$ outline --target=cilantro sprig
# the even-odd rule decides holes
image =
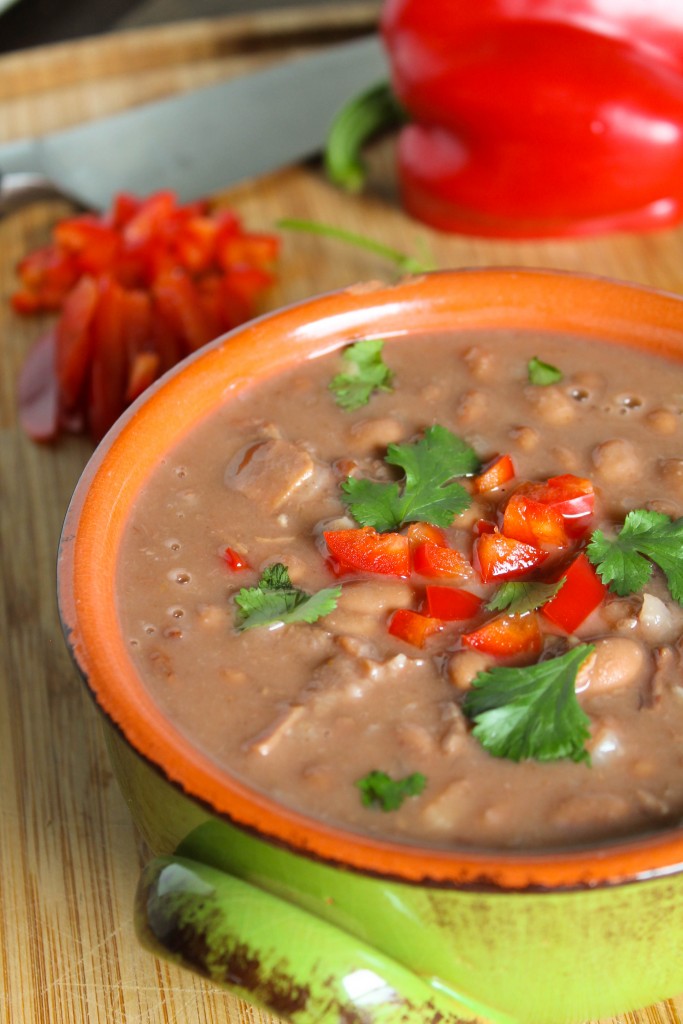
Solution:
[[[341,586],[329,587],[311,595],[292,585],[286,565],[282,563],[275,563],[265,569],[255,587],[241,588],[234,598],[238,609],[236,628],[241,631],[258,626],[299,622],[311,623],[333,611],[341,595]]]
[[[614,539],[609,539],[602,530],[595,530],[586,550],[587,556],[595,566],[604,583],[615,593],[622,596],[641,590],[649,580],[654,562],[665,574],[671,595],[679,604],[683,604],[683,517],[674,520],[662,513],[637,508],[627,514],[623,526]]]
[[[539,359],[535,356],[528,361],[527,368],[529,382],[536,386],[548,386],[552,384],[560,382],[563,378],[563,374],[560,369]]]
[[[405,475],[403,482],[380,483],[364,479],[348,478],[342,485],[344,499],[349,511],[362,526],[370,526],[381,532],[392,531],[409,522],[425,521],[437,526],[448,527],[455,517],[469,508],[470,498],[465,488],[453,478],[477,472],[479,461],[473,449],[461,439],[442,426],[436,425],[426,429],[423,437],[414,444],[389,445],[385,461],[402,469]]]
[[[538,609],[552,599],[559,591],[565,582],[563,578],[554,583],[509,581],[502,584],[494,593],[489,601],[485,606],[488,611],[507,611],[511,614],[524,614]]]
[[[426,777],[422,774],[417,772],[400,779],[394,780],[385,772],[375,770],[357,781],[356,786],[361,790],[361,799],[364,806],[371,806],[376,805],[386,812],[398,809],[407,797],[421,794],[426,784]]]
[[[560,656],[526,667],[496,667],[477,674],[463,704],[464,713],[474,722],[473,735],[492,756],[519,761],[526,759],[549,761],[564,759],[590,763],[590,756],[584,745],[589,737],[589,719],[578,702],[575,691],[575,681],[581,665],[594,650],[593,644],[581,644]]]
[[[391,392],[393,373],[383,360],[382,351],[384,343],[383,339],[364,339],[351,345],[343,351],[342,357],[350,363],[352,368],[349,372],[341,373],[334,376],[329,385],[337,404],[349,412],[367,404],[375,391]]]

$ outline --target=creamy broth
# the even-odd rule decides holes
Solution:
[[[420,609],[426,580],[364,573],[333,575],[322,535],[325,530],[357,527],[345,508],[339,484],[349,475],[391,480],[393,471],[384,461],[387,445],[410,442],[435,423],[468,441],[484,463],[497,454],[510,453],[517,473],[512,481],[490,494],[474,495],[470,508],[446,531],[449,543],[471,557],[473,523],[491,516],[520,483],[568,473],[591,479],[596,491],[596,512],[592,525],[621,524],[629,509],[650,508],[676,518],[683,514],[682,381],[679,367],[653,355],[574,337],[500,330],[387,341],[382,356],[393,372],[393,392],[374,394],[366,406],[351,412],[338,407],[327,385],[345,367],[339,354],[325,356],[242,393],[196,429],[162,462],[139,497],[124,538],[118,584],[121,624],[146,686],[174,724],[221,767],[288,805],[351,830],[436,846],[537,847],[572,845],[671,826],[683,817],[683,610],[671,598],[663,575],[656,567],[644,593],[608,597],[569,638],[550,625],[543,643],[562,651],[578,641],[593,641],[599,653],[578,700],[590,719],[589,762],[511,760],[486,753],[461,708],[473,674],[491,666],[491,658],[461,646],[460,636],[472,623],[451,623],[419,649],[388,633],[387,624],[396,608]],[[288,567],[292,583],[310,593],[342,583],[337,609],[314,622],[236,631],[235,593],[256,584],[262,569],[279,561]],[[399,779],[417,771],[427,780],[423,790],[390,812],[362,804],[357,781],[376,769]],[[540,387],[528,383],[527,363],[533,355],[562,369],[562,382]],[[496,588],[473,574],[466,588],[487,600]],[[232,569],[223,555],[227,546],[244,557],[250,569]]]

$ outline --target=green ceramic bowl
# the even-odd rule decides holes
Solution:
[[[133,500],[157,461],[197,420],[245,384],[367,334],[389,338],[418,331],[504,326],[578,332],[604,343],[650,348],[683,363],[683,302],[676,297],[606,280],[542,271],[491,270],[431,274],[390,287],[368,286],[318,298],[250,323],[204,349],[167,376],[124,415],[97,450],[77,488],[65,522],[59,561],[59,598],[66,637],[76,663],[103,713],[114,768],[135,820],[154,856],[140,880],[135,911],[139,934],[144,944],[295,1022],[422,1022],[483,1020],[527,1024],[559,1024],[623,1012],[683,991],[683,828],[590,848],[544,853],[422,849],[348,834],[287,809],[222,773],[167,722],[142,687],[129,658],[115,615],[114,579],[121,536]]]

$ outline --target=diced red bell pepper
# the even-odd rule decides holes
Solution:
[[[464,555],[455,549],[431,542],[426,541],[414,548],[412,555],[413,568],[416,573],[428,577],[440,577],[454,579],[466,578],[472,576],[472,567]]]
[[[564,583],[557,595],[544,605],[541,610],[542,614],[551,622],[568,633],[573,633],[589,615],[593,611],[601,604],[608,592],[607,588],[584,553],[579,553],[562,576]]]
[[[498,532],[496,524],[490,520],[480,519],[475,522],[474,531],[477,536],[481,536],[483,534],[489,534]]]
[[[272,235],[252,233],[248,236],[242,235],[230,235],[219,242],[218,261],[227,270],[242,264],[266,268],[273,265],[279,255],[279,239]]]
[[[474,493],[485,493],[499,488],[514,478],[515,474],[514,462],[509,454],[496,457],[483,472],[473,478],[472,483]]]
[[[76,255],[80,272],[96,274],[109,272],[115,262],[121,247],[121,238],[115,228],[91,213],[62,220],[54,228],[53,235],[57,246]]]
[[[532,612],[524,615],[500,615],[490,620],[475,631],[461,635],[462,642],[467,646],[497,657],[511,657],[522,654],[537,655],[542,648],[542,637],[537,614]]]
[[[388,629],[390,634],[414,646],[422,648],[428,638],[444,628],[444,623],[437,618],[432,617],[407,609],[397,609],[391,617]]]
[[[482,599],[468,591],[460,588],[438,585],[427,585],[426,590],[426,605],[429,616],[446,621],[456,621],[470,619],[479,612],[482,604]]]
[[[550,505],[537,501],[525,494],[515,493],[510,498],[505,507],[501,532],[506,536],[535,547],[565,547],[569,540],[562,515]]]
[[[447,546],[447,541],[446,536],[442,529],[430,523],[420,521],[409,524],[407,533],[412,551],[413,550],[427,541],[440,546]]]
[[[542,481],[525,483],[517,491],[552,508],[563,517],[567,530],[574,536],[579,535],[587,525],[585,521],[594,513],[595,494],[592,482],[587,479],[578,477],[572,474],[564,474]]]
[[[396,533],[379,533],[370,527],[324,532],[324,538],[331,555],[338,564],[341,571],[346,570],[408,577],[411,571],[409,542],[406,536]]]
[[[223,558],[231,571],[242,571],[249,570],[251,567],[245,557],[232,547],[229,546],[224,549]]]
[[[548,558],[548,553],[530,545],[504,535],[498,532],[481,534],[474,543],[474,565],[484,582],[490,582],[494,580],[518,578],[525,575],[533,569],[541,565]]]
[[[158,376],[191,351],[254,315],[259,297],[275,281],[270,266],[278,251],[280,241],[274,236],[245,234],[238,216],[228,209],[212,215],[207,200],[179,206],[173,193],[164,190],[143,200],[124,194],[117,197],[108,215],[85,214],[65,219],[54,227],[52,244],[28,255],[18,267],[20,286],[12,300],[16,310],[23,313],[62,310],[56,329],[56,358],[54,363],[59,395],[59,424],[64,429],[79,431],[89,422],[97,438],[118,413]],[[101,413],[94,407],[100,399],[106,406]],[[114,332],[111,340],[102,334],[108,327]],[[238,262],[229,264],[230,253]]]

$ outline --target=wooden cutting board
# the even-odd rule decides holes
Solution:
[[[268,1016],[139,950],[130,911],[140,860],[129,815],[109,770],[97,718],[70,663],[61,638],[54,600],[54,561],[61,522],[71,491],[92,449],[86,440],[69,438],[50,448],[31,444],[16,426],[15,380],[23,357],[42,323],[13,315],[7,302],[15,283],[12,268],[24,252],[47,241],[53,221],[70,210],[63,202],[37,205],[0,223],[0,605],[3,627],[0,642],[0,759],[0,1014],[4,1024],[219,1024],[272,1020]],[[378,2],[346,3],[323,8],[293,9],[142,30],[20,53],[0,59],[0,140],[47,131],[224,77],[367,30],[375,23]],[[238,210],[250,228],[268,230],[283,216],[309,218],[361,232],[415,255],[427,250],[439,266],[519,264],[581,269],[683,292],[683,231],[572,242],[507,243],[437,235],[408,220],[396,206],[390,142],[373,150],[371,186],[362,198],[346,198],[327,184],[316,165],[287,169],[222,196]],[[269,300],[272,306],[367,278],[390,278],[393,270],[379,258],[330,240],[290,233],[285,236],[280,282]],[[683,997],[619,1019],[640,1024],[681,1024]]]

